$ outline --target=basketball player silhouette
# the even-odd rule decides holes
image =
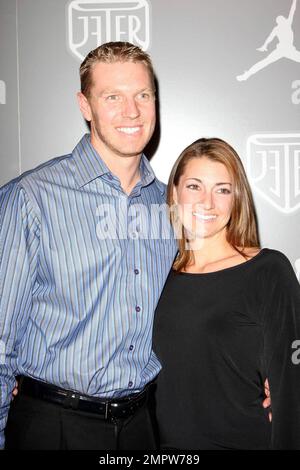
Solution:
[[[294,34],[292,28],[292,24],[296,8],[297,0],[293,0],[293,2],[288,17],[278,16],[276,20],[277,25],[275,26],[263,45],[256,50],[263,52],[267,51],[268,46],[277,36],[278,42],[275,49],[265,58],[254,65],[242,74],[236,77],[238,81],[245,81],[251,76],[269,65],[282,58],[286,58],[300,63],[300,51],[298,51],[294,45]]]

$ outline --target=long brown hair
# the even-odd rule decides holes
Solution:
[[[232,179],[233,185],[233,205],[230,219],[227,226],[226,236],[229,244],[245,257],[244,249],[247,247],[259,247],[259,240],[254,205],[250,187],[243,165],[236,151],[226,142],[218,138],[201,138],[185,148],[175,163],[171,172],[169,179],[167,193],[167,201],[170,208],[170,218],[172,225],[175,229],[178,240],[179,252],[173,266],[174,270],[179,271],[184,270],[194,259],[192,251],[186,249],[186,245],[187,239],[182,224],[178,224],[178,220],[174,211],[175,202],[173,196],[173,189],[178,186],[180,177],[182,176],[189,161],[193,159],[205,157],[209,159],[223,164],[227,169]]]

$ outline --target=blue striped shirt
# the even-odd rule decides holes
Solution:
[[[152,330],[155,307],[176,253],[176,244],[171,232],[165,205],[165,186],[157,180],[145,156],[141,157],[140,170],[141,178],[128,197],[123,191],[118,178],[112,174],[91,144],[88,133],[82,139],[71,154],[53,159],[13,180],[0,190],[0,343],[1,429],[3,434],[15,376],[21,374],[93,396],[111,397],[126,395],[140,390],[159,373],[160,365],[152,349]]]

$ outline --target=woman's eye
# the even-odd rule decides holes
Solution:
[[[188,189],[197,190],[199,189],[199,185],[195,184],[191,184],[187,185],[187,187]]]
[[[227,188],[221,188],[216,192],[223,194],[231,194],[231,190]]]

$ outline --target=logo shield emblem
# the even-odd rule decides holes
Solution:
[[[293,213],[300,209],[300,134],[255,134],[248,138],[247,145],[247,171],[250,181],[257,192],[269,203],[279,211],[288,214]]]
[[[150,42],[150,20],[149,5],[147,0],[137,0],[133,1],[123,0],[75,0],[69,3],[67,10],[68,24],[68,46],[72,53],[82,62],[89,51],[104,43],[112,41],[128,41],[140,47],[145,51],[149,48]]]

